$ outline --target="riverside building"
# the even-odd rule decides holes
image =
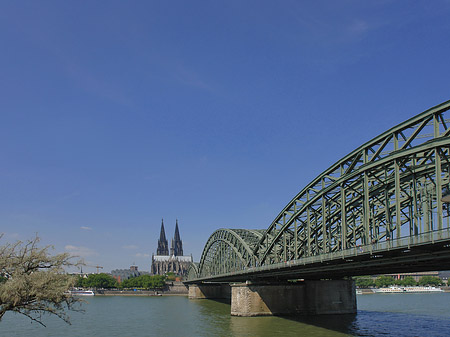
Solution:
[[[182,241],[180,237],[178,225],[178,221],[176,221],[175,233],[171,243],[170,254],[169,251],[168,241],[166,238],[163,219],[161,225],[160,237],[158,241],[157,253],[152,255],[151,275],[163,275],[172,272],[181,276],[186,276],[188,271],[189,266],[193,261],[192,256],[184,256],[183,252]]]
[[[125,280],[128,279],[135,277],[141,276],[142,273],[138,271],[138,267],[133,265],[134,266],[130,266],[130,269],[116,269],[111,271],[111,274],[113,278],[114,278],[120,283]]]

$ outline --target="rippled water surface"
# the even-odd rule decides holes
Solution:
[[[88,299],[88,303],[84,305],[85,313],[71,313],[72,326],[52,317],[45,317],[46,328],[34,323],[19,315],[7,314],[0,323],[0,336],[31,336],[35,337],[48,336],[93,336],[97,337],[108,336],[450,336],[450,293],[437,293],[435,294],[388,294],[358,295],[358,313],[354,315],[331,315],[311,317],[286,318],[276,317],[253,317],[247,318],[230,316],[230,305],[212,300],[189,300],[185,297],[174,296],[152,297],[103,297],[99,296]]]

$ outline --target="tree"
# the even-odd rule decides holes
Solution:
[[[104,273],[99,273],[101,274],[91,274],[86,278],[82,280],[83,287],[94,288],[116,288],[117,286],[117,282],[113,277],[109,275]]]
[[[177,276],[174,272],[168,272],[166,275],[168,281],[175,281]]]
[[[165,286],[166,282],[165,283],[166,279],[165,276],[161,275],[155,275],[153,276],[152,276],[147,285],[147,288],[155,289],[156,288],[161,288]]]
[[[67,292],[74,284],[75,278],[64,273],[64,268],[76,265],[67,253],[52,255],[49,252],[52,247],[48,246],[42,248],[38,247],[39,238],[37,237],[24,243],[19,241],[14,244],[7,244],[0,247],[0,321],[7,311],[19,313],[44,326],[42,319],[43,314],[55,315],[70,324],[69,317],[66,311],[71,310],[80,311],[80,300]]]
[[[420,278],[418,284],[422,286],[437,286],[443,284],[442,280],[438,277],[432,276],[424,276]]]
[[[399,282],[400,284],[398,285],[407,286],[416,286],[417,284],[417,283],[412,276],[408,276]]]
[[[83,280],[84,282],[84,278],[85,277],[80,276],[76,277],[76,280],[74,286],[77,287],[84,287]]]
[[[378,277],[375,281],[375,285],[379,288],[384,287],[388,287],[394,284],[395,281],[394,280],[392,277],[381,275],[383,276]]]
[[[164,287],[165,283],[165,276],[161,275],[140,275],[142,276],[135,277],[128,279],[124,280],[121,284],[121,288],[132,288],[153,289],[160,288]]]
[[[362,288],[369,288],[374,286],[374,281],[369,277],[357,277],[355,281],[357,287]]]
[[[162,275],[140,275],[142,276],[133,277],[123,281],[120,285],[121,288],[133,288],[150,289],[154,289],[163,288],[166,283],[166,277]]]

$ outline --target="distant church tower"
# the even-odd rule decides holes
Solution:
[[[176,225],[174,238],[172,240],[171,256],[183,256],[183,252],[182,243],[179,232],[178,225],[178,220],[176,220]]]
[[[160,235],[160,239],[158,241],[157,255],[162,256],[167,256],[169,255],[168,242],[165,235],[165,231],[164,226],[163,219],[162,219]]]
[[[178,220],[176,220],[175,234],[171,242],[170,256],[169,251],[168,243],[165,234],[164,224],[162,220],[161,226],[160,237],[158,241],[157,254],[152,256],[151,274],[156,275],[163,275],[172,272],[181,276],[186,276],[189,267],[193,260],[192,256],[184,256],[183,253],[182,241],[180,236],[178,224]]]

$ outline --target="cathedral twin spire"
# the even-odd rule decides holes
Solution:
[[[178,220],[176,220],[176,225],[174,239],[173,237],[172,242],[171,255],[174,256],[183,256],[183,252],[182,243],[179,232],[178,225]]]
[[[165,256],[169,255],[168,242],[165,235],[164,225],[163,220],[162,220],[160,236],[160,239],[158,240],[157,255],[164,256]]]
[[[181,240],[178,227],[178,220],[176,220],[176,225],[174,238],[172,240],[172,246],[170,250],[170,255],[173,256],[183,256],[182,240]],[[160,237],[158,241],[157,255],[162,256],[167,256],[169,255],[169,251],[168,242],[166,238],[163,220],[162,218]]]

